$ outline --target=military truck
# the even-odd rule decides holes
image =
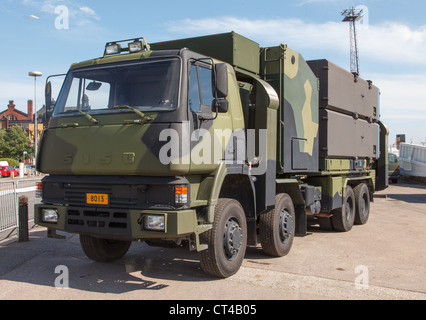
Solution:
[[[382,170],[387,158],[385,141],[388,133],[379,118],[379,91],[377,87],[325,60],[305,61],[301,55],[284,44],[266,48],[234,32],[150,44],[142,38],[107,43],[102,57],[73,64],[65,79],[47,129],[43,132],[37,157],[37,171],[47,174],[38,187],[43,200],[35,208],[36,223],[47,228],[49,237],[61,237],[57,231],[79,234],[82,248],[88,258],[100,262],[109,262],[122,258],[133,241],[143,241],[154,246],[187,246],[198,253],[202,269],[208,274],[217,277],[229,277],[239,270],[248,246],[260,245],[265,254],[281,258],[289,253],[295,235],[307,235],[308,222],[319,223],[321,227],[342,232],[350,231],[354,224],[367,224],[371,202],[378,185],[387,187],[387,179]],[[47,84],[47,103],[50,108],[51,87]]]

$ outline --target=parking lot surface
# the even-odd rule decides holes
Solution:
[[[313,222],[306,237],[296,237],[290,254],[282,258],[271,258],[263,254],[260,247],[248,247],[245,261],[237,274],[227,279],[216,279],[203,274],[196,253],[190,252],[186,247],[174,249],[150,247],[144,243],[133,243],[125,258],[110,264],[95,263],[88,259],[81,250],[78,235],[67,235],[65,240],[47,239],[45,229],[36,227],[30,231],[30,241],[20,243],[13,237],[0,241],[0,300],[14,299],[123,300],[308,300],[316,299],[359,300],[393,299],[402,300],[426,300],[426,233],[426,187],[402,181],[376,196],[371,208],[370,220],[365,226],[356,226],[348,233],[323,231]]]

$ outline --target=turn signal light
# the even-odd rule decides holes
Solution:
[[[178,204],[186,204],[188,201],[188,187],[184,186],[176,186],[175,189],[175,203]]]
[[[36,185],[36,190],[35,194],[36,198],[42,198],[42,182],[37,182]]]

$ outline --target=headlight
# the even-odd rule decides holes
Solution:
[[[149,215],[145,217],[145,228],[146,230],[155,231],[159,231],[164,232],[165,230],[165,216],[163,215]]]
[[[41,216],[41,220],[46,223],[57,223],[59,218],[59,214],[58,214],[57,210],[51,209],[42,209]]]

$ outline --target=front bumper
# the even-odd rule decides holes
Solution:
[[[51,205],[39,204],[35,206],[35,223],[46,228],[71,233],[84,234],[111,239],[135,240],[158,239],[174,239],[183,238],[192,234],[199,234],[207,230],[205,226],[199,225],[196,210],[188,209],[190,210],[171,211],[161,210],[144,210],[122,209],[87,207],[77,207],[58,205]],[[145,219],[149,216],[164,216],[164,230],[158,231],[147,230]],[[56,211],[58,216],[57,222],[49,222],[43,221],[42,209],[47,209]]]

